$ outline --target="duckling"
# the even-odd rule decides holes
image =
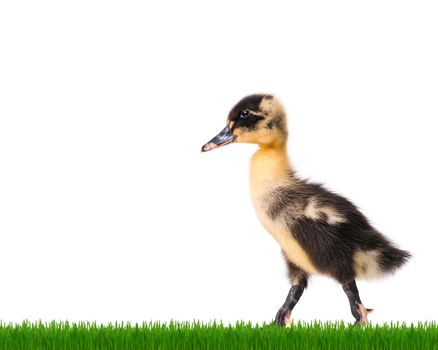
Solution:
[[[368,220],[351,201],[326,189],[322,185],[308,182],[297,177],[289,161],[287,150],[288,131],[285,111],[278,99],[268,94],[254,94],[241,99],[230,111],[225,128],[221,132],[202,147],[202,153],[233,143],[251,143],[260,146],[250,161],[250,191],[253,205],[260,221],[265,228],[279,244],[286,262],[291,286],[285,301],[276,314],[275,319],[276,324],[283,326],[291,324],[291,312],[301,297],[311,275],[323,275],[332,277],[340,283],[349,301],[351,312],[357,324],[367,324],[370,310],[363,306],[356,283],[356,279],[368,279],[391,273],[404,264],[411,256],[409,252],[397,248],[389,239],[372,227]]]

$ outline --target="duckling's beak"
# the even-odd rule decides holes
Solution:
[[[236,138],[236,136],[232,134],[232,132],[229,126],[227,125],[223,130],[206,144],[202,147],[201,152],[206,152],[234,142]]]

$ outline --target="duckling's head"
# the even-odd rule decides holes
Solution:
[[[281,104],[274,96],[266,94],[254,94],[246,97],[241,100],[233,107],[228,116],[226,127],[215,137],[202,147],[202,152],[206,152],[225,145],[235,142],[257,144],[262,147],[281,147],[287,142],[287,127],[285,113]]]

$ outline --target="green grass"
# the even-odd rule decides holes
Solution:
[[[238,323],[233,326],[225,326],[221,324],[183,323],[172,322],[168,324],[152,323],[137,324],[121,323],[102,325],[91,323],[34,323],[24,322],[20,324],[8,324],[0,323],[0,350],[17,349],[21,350],[32,349],[56,350],[121,349],[251,349],[331,349],[335,350],[352,349],[393,349],[402,350],[431,349],[438,350],[438,325],[434,322],[420,323],[416,325],[395,324],[363,327],[347,325],[343,323],[326,323],[316,322],[309,324],[299,323],[290,328],[280,328],[273,325],[252,325],[248,323]]]

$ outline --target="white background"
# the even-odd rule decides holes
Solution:
[[[353,200],[380,230],[415,255],[407,266],[389,278],[358,284],[365,306],[374,308],[373,322],[437,320],[437,227],[438,9],[435,1],[376,1],[241,2],[209,4],[202,1],[147,2],[83,1],[2,2],[0,8],[0,318],[3,322],[29,320],[163,321],[176,320],[271,321],[290,288],[279,247],[258,222],[249,199],[248,164],[255,145],[234,145],[201,155],[201,146],[223,128],[229,109],[244,95],[256,92],[274,93],[283,101],[289,116],[291,159],[299,175],[322,183]],[[292,315],[297,320],[353,320],[342,288],[330,279],[315,276]]]

